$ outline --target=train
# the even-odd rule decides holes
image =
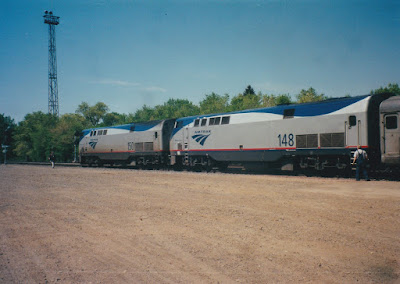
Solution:
[[[164,168],[200,170],[223,170],[229,167],[238,165],[251,170],[277,169],[287,171],[304,170],[327,171],[332,170],[348,172],[351,168],[352,156],[359,145],[368,152],[370,169],[400,169],[400,97],[389,93],[330,99],[319,102],[283,105],[223,113],[202,115],[114,126],[85,129],[82,133],[79,145],[80,163],[85,166],[102,165],[127,165],[150,168]]]

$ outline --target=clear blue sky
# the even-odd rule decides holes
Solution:
[[[250,84],[257,92],[277,94],[288,93],[294,97],[303,89],[313,87],[319,92],[329,96],[360,95],[390,83],[400,83],[400,0],[334,0],[281,0],[173,0],[146,1],[131,0],[0,0],[0,112],[19,121],[27,114],[36,111],[48,112],[48,26],[43,23],[44,10],[52,10],[56,16],[60,16],[60,24],[56,28],[57,55],[60,114],[73,113],[81,102],[85,101],[92,105],[100,101],[106,103],[112,112],[133,113],[145,104],[152,106],[165,102],[170,98],[185,98],[197,103],[210,93],[229,94],[231,98],[241,92]]]

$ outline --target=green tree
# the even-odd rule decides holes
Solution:
[[[300,93],[296,96],[297,98],[297,103],[301,103],[314,102],[326,100],[328,98],[323,94],[317,94],[317,93],[314,88],[311,87],[307,90],[302,89]]]
[[[78,107],[76,111],[77,114],[81,114],[86,119],[88,127],[94,127],[98,126],[101,121],[102,121],[109,110],[108,106],[102,102],[97,102],[94,106],[90,106],[87,102],[82,102]]]
[[[269,107],[276,106],[277,104],[276,99],[277,101],[277,97],[275,95],[271,94],[271,95],[266,94],[262,96],[262,101],[261,103],[262,107]]]
[[[9,116],[5,116],[4,114],[0,114],[0,143],[6,145],[11,145],[12,143],[12,134],[15,129],[16,125],[13,119]]]
[[[147,121],[154,120],[154,108],[152,108],[146,105],[144,105],[141,109],[137,110],[132,117],[131,121],[134,122],[142,122]]]
[[[391,93],[392,93],[396,95],[400,95],[400,88],[398,84],[396,83],[389,83],[388,86],[384,87],[380,87],[379,89],[373,90],[372,89],[371,94]]]
[[[85,127],[86,122],[84,117],[78,114],[65,114],[60,117],[55,127],[51,130],[53,150],[54,150],[57,160],[58,161],[62,161],[64,162],[71,161],[75,158],[73,157],[74,149],[74,139],[75,133],[80,133]]]
[[[265,107],[272,107],[278,105],[290,104],[293,103],[289,94],[281,94],[276,96],[276,95],[271,94],[271,95],[266,94],[262,96],[262,106]]]
[[[200,113],[200,108],[188,100],[186,99],[169,99],[165,104],[156,106],[154,110],[154,119],[165,119],[190,116],[196,115]]]
[[[129,116],[125,114],[121,114],[114,112],[104,114],[103,121],[101,124],[101,126],[109,126],[125,124],[129,123],[128,117]]]
[[[35,112],[25,116],[24,120],[20,122],[16,128],[14,137],[15,143],[15,147],[14,152],[17,156],[25,158],[28,160],[37,161],[45,161],[51,150],[55,148],[53,141],[52,132],[56,125],[59,118],[51,114],[45,114],[42,112]]]
[[[281,105],[292,104],[293,103],[289,94],[281,94],[276,97],[276,103],[277,105]]]
[[[13,119],[9,116],[5,116],[4,114],[0,114],[0,151],[2,151],[3,150],[1,146],[1,145],[5,145],[9,146],[7,149],[7,158],[9,158],[13,156],[13,144],[14,146],[13,136],[14,130],[15,132],[16,125]],[[1,159],[5,156],[2,154],[0,155]]]
[[[261,107],[262,94],[249,94],[245,95],[241,94],[238,94],[238,95],[232,98],[229,108],[230,111],[238,111],[248,109],[258,108]]]
[[[208,114],[226,112],[228,108],[229,104],[229,95],[227,94],[221,96],[213,92],[209,95],[206,95],[205,99],[202,100],[199,105],[200,105],[200,113],[203,114]]]
[[[254,90],[251,86],[252,85],[248,85],[243,94],[244,96],[251,95],[255,95],[255,91]]]

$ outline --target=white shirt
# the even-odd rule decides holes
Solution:
[[[357,149],[357,151],[355,151],[354,156],[355,159],[358,160],[356,159],[360,156],[358,155],[363,155],[364,159],[367,159],[367,155],[366,151],[365,151],[361,149]]]

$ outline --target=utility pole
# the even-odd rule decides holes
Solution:
[[[55,26],[59,24],[59,17],[53,15],[52,11],[45,11],[44,19],[44,23],[49,25],[49,42],[48,47],[49,51],[48,66],[48,112],[54,115],[59,116],[59,106],[58,95],[57,72],[56,49],[56,43]]]
[[[2,143],[1,147],[3,148],[4,158],[4,165],[8,164],[7,163],[6,160],[8,148],[9,147],[11,146],[7,145],[3,145]]]
[[[4,136],[3,145],[2,143],[1,148],[4,150],[2,151],[4,155],[4,164],[5,166],[7,162],[6,161],[8,148],[10,147],[9,145],[5,145],[6,142],[7,144],[7,136],[8,130],[12,127],[8,126],[4,131]]]

